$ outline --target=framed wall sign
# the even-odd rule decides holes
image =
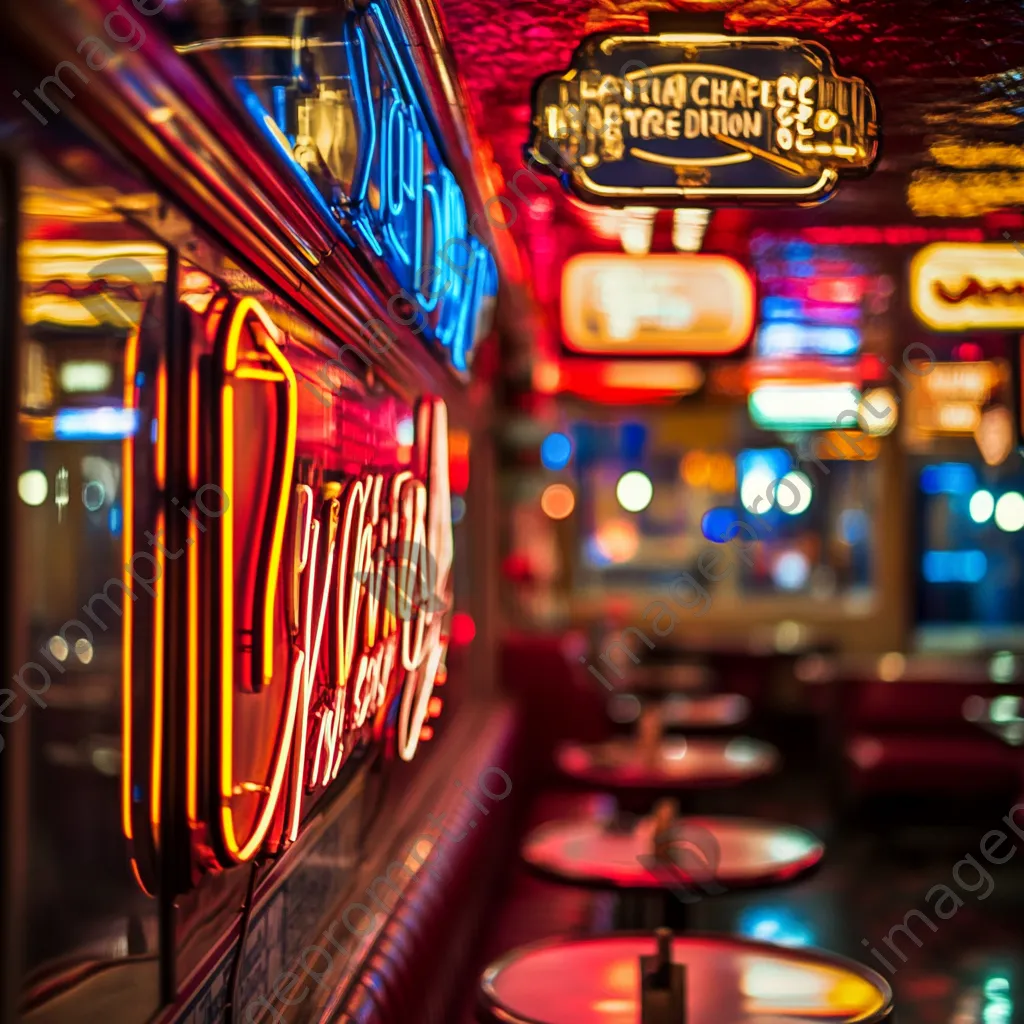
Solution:
[[[622,254],[586,254],[573,257],[564,266],[562,290],[562,322],[564,343],[575,352],[603,355],[725,355],[740,349],[749,339],[754,321],[754,286],[750,274],[731,257],[709,254],[676,254],[638,257]]]
[[[733,36],[699,33],[665,33],[654,35],[598,35],[583,41],[567,71],[545,77],[535,85],[533,135],[528,155],[557,175],[581,198],[593,203],[675,206],[686,199],[808,203],[826,199],[835,189],[843,172],[867,172],[876,157],[878,134],[875,99],[863,80],[836,76],[829,52],[822,45],[790,38]]]
[[[921,249],[911,261],[910,290],[912,310],[922,323],[935,331],[958,331],[984,329],[1005,330],[1024,330],[1024,253],[1013,243],[936,243]]]

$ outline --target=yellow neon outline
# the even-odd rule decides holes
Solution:
[[[814,184],[801,188],[742,189],[732,188],[681,187],[675,186],[656,188],[641,188],[625,186],[618,188],[600,185],[592,180],[584,169],[577,168],[573,173],[593,194],[616,196],[631,195],[640,196],[708,196],[717,195],[762,197],[775,196],[812,196],[828,190],[838,184],[839,174],[831,168],[826,168]]]
[[[625,80],[630,81],[646,78],[650,75],[677,72],[704,71],[724,73],[738,78],[742,78],[752,81],[763,81],[758,76],[736,69],[732,69],[718,65],[694,64],[666,64],[652,67],[646,70],[640,70],[629,72],[624,76]]]
[[[233,700],[235,644],[234,631],[234,505],[230,502],[222,517],[220,583],[222,606],[221,641],[221,722],[220,775],[222,839],[229,854],[237,861],[248,861],[260,847],[269,828],[281,794],[285,769],[289,761],[300,675],[296,670],[304,661],[300,651],[293,670],[284,735],[277,753],[269,794],[250,837],[243,846],[236,837],[231,802],[233,798]],[[223,367],[225,375],[239,376],[238,358],[241,335],[247,316],[252,313],[264,329],[266,336],[257,340],[283,375],[286,386],[285,448],[282,481],[270,547],[263,619],[264,659],[262,670],[264,685],[269,686],[273,673],[273,624],[284,536],[293,475],[297,434],[297,381],[292,367],[274,340],[278,332],[265,310],[254,298],[246,296],[239,301],[232,312],[224,348]],[[222,386],[221,403],[222,428],[221,445],[222,485],[230,496],[234,481],[234,386],[226,380]]]
[[[629,152],[634,156],[646,161],[667,166],[691,166],[702,167],[731,165],[747,162],[752,159],[752,154],[748,153],[733,154],[721,157],[699,158],[674,158],[646,152],[632,147]]]

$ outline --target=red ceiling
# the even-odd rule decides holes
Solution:
[[[928,143],[933,137],[1024,144],[1020,115],[1024,110],[1024,6],[1019,0],[730,0],[693,3],[673,0],[438,0],[456,65],[469,96],[477,130],[493,151],[496,176],[506,183],[523,164],[523,147],[530,135],[532,85],[541,75],[565,69],[578,42],[589,33],[611,29],[647,30],[647,11],[720,11],[730,32],[784,32],[822,41],[833,51],[839,73],[867,78],[879,98],[882,139],[881,157],[875,171],[864,181],[844,184],[835,198],[819,208],[774,212],[718,211],[713,219],[705,247],[739,254],[753,225],[908,223],[912,218],[906,206],[906,184],[912,172],[929,166]],[[546,179],[547,192],[531,207],[502,189],[517,206],[514,231],[537,297],[548,312],[549,337],[554,335],[551,313],[565,256],[582,249],[618,248],[617,242],[599,238],[585,207],[563,195],[555,179]],[[667,214],[661,214],[653,250],[671,251]],[[520,178],[520,185],[529,197],[537,188]]]

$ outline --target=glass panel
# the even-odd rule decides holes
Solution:
[[[139,750],[127,784],[122,746],[123,678],[133,689],[132,714],[151,721],[152,625],[160,594],[155,561],[145,537],[155,522],[160,437],[156,403],[163,375],[163,294],[168,265],[167,251],[132,223],[122,210],[151,210],[157,201],[89,151],[76,163],[104,186],[67,181],[32,159],[23,168],[21,267],[23,323],[19,421],[20,457],[18,488],[20,569],[13,598],[25,609],[26,632],[19,638],[21,671],[14,677],[29,740],[26,964],[30,1002],[43,981],[69,980],[100,961],[112,966],[130,956],[153,962],[150,991],[155,999],[157,934],[156,906],[139,885],[140,874],[153,887],[150,750]],[[154,1005],[135,990],[133,1000],[139,1019],[147,1018]],[[125,831],[136,833],[135,845],[126,844]],[[122,796],[130,797],[128,814],[123,812]]]

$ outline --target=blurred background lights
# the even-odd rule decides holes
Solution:
[[[894,682],[902,677],[906,666],[905,656],[899,652],[889,652],[879,657],[876,670],[880,679],[887,682]]]
[[[74,648],[75,652],[82,664],[89,665],[93,659],[94,649],[90,641],[83,637],[75,641]]]
[[[989,660],[988,671],[990,680],[995,683],[1008,683],[1013,681],[1017,674],[1016,656],[1010,651],[1003,650],[994,653]]]
[[[84,505],[88,511],[93,512],[97,511],[103,507],[106,496],[105,488],[101,482],[93,480],[88,482],[84,485],[82,499]]]
[[[816,939],[810,927],[790,910],[784,907],[751,906],[742,912],[738,922],[738,930],[740,934],[756,940],[773,942],[783,946],[797,947],[814,945]]]
[[[793,516],[803,513],[811,504],[813,490],[810,479],[804,473],[797,471],[791,471],[783,476],[775,490],[775,504],[784,512]]]
[[[396,439],[399,445],[404,446],[410,446],[414,443],[415,437],[415,430],[413,421],[409,416],[398,421],[396,428]]]
[[[639,546],[639,534],[635,525],[631,522],[620,520],[614,520],[604,524],[593,537],[593,554],[598,556],[593,560],[599,564],[619,564],[630,561],[637,553]]]
[[[976,444],[986,464],[990,466],[999,466],[1009,457],[1014,445],[1014,423],[1012,413],[1004,406],[997,406],[982,413],[974,434]]]
[[[978,524],[984,524],[991,519],[995,509],[995,500],[991,492],[984,490],[979,490],[972,494],[969,504],[969,513],[972,520]]]
[[[752,469],[743,476],[740,485],[740,499],[743,506],[750,513],[756,515],[763,515],[772,508],[775,494],[776,477],[768,466],[761,464]]]
[[[569,463],[572,452],[572,446],[570,440],[564,433],[554,432],[547,435],[542,442],[540,448],[540,456],[542,464],[546,469],[556,471],[565,468]]]
[[[731,539],[735,532],[732,528],[738,524],[738,511],[733,508],[720,506],[709,509],[703,516],[701,522],[701,532],[706,539],[715,543],[726,543]]]
[[[450,630],[451,642],[456,645],[463,646],[468,645],[474,638],[476,634],[475,620],[466,612],[456,612],[452,617]]]
[[[24,503],[33,507],[41,505],[45,502],[48,494],[48,481],[46,475],[41,470],[27,470],[20,474],[18,481],[18,495]]]
[[[710,210],[697,208],[677,207],[673,213],[672,243],[675,249],[681,252],[698,252],[702,246],[704,236],[711,214]]]
[[[862,427],[870,436],[886,436],[892,432],[898,422],[898,400],[890,388],[874,388],[864,394],[858,412]]]
[[[772,579],[781,590],[794,591],[799,590],[806,586],[810,576],[811,568],[809,560],[805,554],[800,551],[791,550],[781,553],[772,566]]]
[[[49,651],[57,660],[62,662],[66,660],[69,654],[70,649],[68,643],[62,636],[54,635],[48,641],[47,646]]]
[[[647,508],[653,497],[653,485],[649,477],[644,473],[638,470],[633,470],[622,475],[619,479],[616,486],[616,497],[621,507],[628,512],[640,512]]]
[[[454,495],[451,500],[451,506],[452,520],[453,524],[458,524],[464,519],[467,508],[465,499],[458,495]]]
[[[62,364],[60,370],[60,380],[62,390],[69,393],[90,392],[102,392],[107,390],[113,380],[113,367],[108,361],[90,360],[69,360]]]
[[[548,486],[543,492],[541,498],[541,507],[545,514],[553,520],[562,520],[567,518],[572,512],[575,506],[575,497],[571,488],[564,484],[556,483]]]
[[[1011,491],[1002,495],[995,504],[994,517],[997,527],[1006,532],[1017,532],[1024,528],[1024,497],[1019,492]]]

